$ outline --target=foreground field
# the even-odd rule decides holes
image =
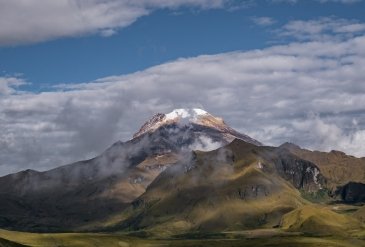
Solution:
[[[57,247],[68,246],[73,247],[96,246],[113,246],[120,247],[147,246],[151,247],[164,246],[229,246],[233,247],[238,246],[248,247],[253,246],[266,246],[307,247],[311,246],[322,247],[350,247],[365,246],[365,241],[361,238],[351,238],[315,237],[303,236],[296,233],[287,234],[278,230],[261,231],[263,230],[254,231],[234,232],[204,235],[200,234],[193,234],[182,236],[172,239],[147,239],[128,236],[121,234],[103,234],[81,233],[45,234],[24,233],[0,230],[0,247],[30,246],[39,247]]]

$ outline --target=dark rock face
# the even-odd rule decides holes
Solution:
[[[335,193],[336,195],[341,197],[342,201],[346,202],[347,203],[354,203],[365,202],[365,184],[361,183],[353,182],[349,182],[349,183],[343,186],[338,188]]]
[[[280,175],[285,179],[289,181],[298,189],[302,189],[309,192],[318,190],[325,186],[326,180],[316,165],[308,161],[299,158],[293,155],[280,151],[279,152],[279,159],[275,163],[276,168]]]

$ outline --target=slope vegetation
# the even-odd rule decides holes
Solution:
[[[167,169],[155,179],[144,194],[133,202],[120,216],[111,219],[105,224],[113,229],[138,230],[142,229],[159,234],[170,234],[187,231],[217,231],[243,229],[253,229],[261,227],[271,228],[279,225],[282,215],[308,203],[301,195],[298,189],[313,191],[318,190],[325,181],[314,164],[303,160],[287,152],[270,147],[255,146],[240,140],[236,140],[227,146],[211,152],[193,152],[187,162],[176,165]]]
[[[336,213],[322,206],[318,205],[305,205],[283,216],[281,227],[285,230],[298,232],[302,232],[307,234],[316,235],[328,235],[343,236],[347,235],[351,231],[358,230],[363,230],[363,225],[359,221],[354,218],[350,216]]]

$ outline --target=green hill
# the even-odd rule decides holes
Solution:
[[[313,164],[299,159],[295,156],[270,147],[259,147],[236,139],[229,146],[210,152],[194,152],[187,163],[168,168],[155,179],[143,195],[136,200],[119,216],[111,219],[104,224],[111,229],[142,230],[161,235],[167,235],[184,232],[195,231],[201,231],[205,232],[265,228],[272,228],[278,226],[283,215],[310,202],[302,198],[298,189],[307,190],[319,190],[321,180],[313,170],[317,169]]]
[[[339,214],[332,211],[322,206],[318,205],[306,205],[283,216],[281,227],[285,230],[289,231],[302,232],[307,234],[316,235],[326,235],[345,236],[349,234],[349,232],[358,230],[363,230],[363,226],[361,222],[350,216],[343,214]]]

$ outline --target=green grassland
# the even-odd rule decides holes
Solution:
[[[279,230],[255,230],[239,232],[229,232],[217,234],[201,234],[180,236],[180,238],[160,239],[147,239],[131,237],[122,233],[105,234],[87,233],[43,234],[27,233],[15,232],[0,230],[0,247],[11,246],[57,247],[68,246],[72,247],[95,246],[114,246],[118,247],[149,246],[230,246],[266,246],[307,247],[311,246],[322,247],[346,247],[365,246],[365,241],[360,238],[344,238],[322,237],[312,237],[295,234],[288,234],[284,233]],[[9,239],[11,242],[3,239]]]
[[[355,217],[357,213],[351,214],[344,212],[348,209],[346,205],[341,205],[337,206],[331,205],[306,204],[284,215],[279,226],[275,228],[271,227],[249,230],[230,230],[219,232],[198,231],[184,232],[177,234],[172,234],[168,229],[164,229],[170,234],[164,234],[161,228],[158,234],[154,231],[121,232],[99,233],[29,233],[4,230],[0,230],[0,247],[18,247],[22,246],[43,247],[57,247],[68,246],[72,247],[95,246],[114,246],[118,247],[149,246],[220,246],[237,246],[248,247],[253,246],[308,247],[312,246],[321,247],[352,247],[365,246],[365,229],[363,223]]]
[[[101,246],[131,247],[136,246],[202,246],[239,246],[246,247],[253,246],[308,247],[312,246],[321,247],[352,247],[365,246],[365,230],[362,222],[351,215],[335,211],[333,206],[323,205],[305,205],[284,215],[281,221],[281,225],[275,228],[268,228],[249,230],[234,230],[219,232],[209,232],[205,231],[187,232],[179,234],[173,234],[167,229],[170,234],[162,234],[162,228],[160,234],[156,234],[156,231],[146,232],[147,231],[104,233],[29,233],[4,230],[0,230],[0,247],[15,247],[19,246],[46,247],[57,247],[68,246],[72,247]],[[340,207],[335,207],[337,211]]]
[[[20,247],[24,246],[23,247],[27,245],[24,245],[11,241],[1,238],[0,239],[0,246],[3,247]]]

